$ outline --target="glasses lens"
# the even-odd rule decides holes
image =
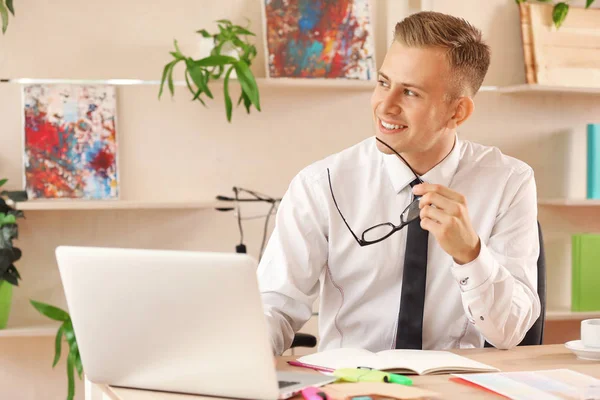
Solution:
[[[384,223],[386,224],[381,224],[373,227],[369,229],[363,233],[363,240],[368,241],[375,241],[380,239],[384,237],[393,231],[394,227],[391,223]]]
[[[420,196],[419,198],[415,198],[411,204],[405,209],[401,215],[401,220],[405,223],[409,223],[419,218],[420,212],[419,204]]]

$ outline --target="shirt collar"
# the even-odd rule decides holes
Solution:
[[[458,167],[460,152],[460,144],[457,134],[455,138],[454,146],[450,153],[436,166],[420,177],[424,181],[428,183],[439,184],[448,187]],[[384,162],[392,184],[397,194],[400,192],[416,178],[410,168],[395,154],[382,154]]]

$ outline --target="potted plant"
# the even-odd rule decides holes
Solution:
[[[13,0],[0,0],[0,13],[2,21],[2,33],[5,34],[8,25],[9,19],[9,11],[14,17],[14,11]]]
[[[227,120],[231,123],[232,109],[232,102],[229,90],[229,83],[233,71],[241,87],[241,92],[237,105],[243,102],[248,114],[252,105],[260,112],[260,101],[258,88],[255,78],[250,69],[251,64],[257,53],[256,47],[247,41],[247,36],[255,36],[255,34],[240,26],[232,24],[229,20],[217,20],[219,32],[212,35],[204,29],[196,31],[205,38],[212,40],[214,45],[209,56],[196,60],[183,54],[180,49],[176,39],[174,43],[175,51],[170,52],[173,60],[164,66],[158,97],[161,98],[165,81],[173,97],[174,93],[174,85],[172,75],[175,66],[180,62],[185,63],[185,80],[188,88],[193,96],[192,101],[197,100],[206,107],[202,94],[212,100],[213,96],[209,82],[223,78],[223,87]]]
[[[68,391],[67,400],[73,400],[75,393],[75,369],[80,379],[82,379],[83,369],[74,330],[70,316],[67,312],[59,308],[40,302],[30,300],[30,303],[43,315],[51,319],[62,322],[57,332],[55,343],[55,355],[52,367],[54,368],[58,362],[61,356],[63,336],[69,347],[67,358],[67,367]]]
[[[18,286],[18,282],[21,278],[19,273],[14,263],[20,259],[22,254],[21,250],[13,246],[13,240],[18,238],[18,227],[16,220],[24,216],[22,211],[15,209],[7,204],[6,198],[16,201],[26,200],[27,196],[26,192],[22,191],[1,191],[0,194],[0,329],[5,328],[9,317],[12,297],[12,292],[13,286]],[[0,179],[0,187],[5,185],[8,179]]]
[[[556,28],[560,28],[565,19],[567,15],[569,10],[569,6],[568,2],[564,1],[559,1],[561,2],[554,3],[552,15],[552,18]],[[585,9],[589,8],[594,2],[596,0],[586,0]],[[538,2],[545,3],[552,3],[554,0],[537,0]],[[529,0],[515,0],[517,4],[526,3]]]

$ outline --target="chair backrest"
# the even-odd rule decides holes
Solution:
[[[538,221],[538,227],[540,250],[537,266],[538,278],[537,290],[541,306],[541,310],[539,318],[537,320],[527,333],[519,345],[541,345],[543,340],[543,334],[545,321],[546,307],[546,271],[545,254],[542,233],[540,225]]]
[[[540,300],[541,308],[540,316],[526,334],[525,336],[518,346],[533,345],[541,345],[543,341],[543,334],[545,322],[546,310],[546,273],[545,252],[541,227],[538,220],[539,248],[539,255],[537,265],[537,292]],[[485,343],[485,347],[494,347],[486,341]]]

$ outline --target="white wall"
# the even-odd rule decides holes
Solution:
[[[233,185],[251,188],[273,195],[282,195],[291,179],[303,166],[372,135],[368,91],[336,91],[332,89],[262,88],[263,112],[246,115],[242,108],[235,110],[232,124],[227,124],[220,95],[207,108],[191,103],[184,88],[178,87],[174,101],[167,94],[159,103],[156,86],[119,87],[118,100],[122,196],[127,199],[207,199],[219,194],[229,194]],[[140,1],[23,0],[15,3],[17,16],[11,19],[7,34],[0,38],[0,77],[75,78],[126,78],[159,79],[175,37],[185,52],[194,52],[198,28],[216,29],[213,21],[225,17],[242,24],[247,16],[258,35],[256,42],[259,53],[252,71],[264,77],[260,0],[178,0],[168,3]],[[18,243],[25,253],[18,266],[24,281],[15,293],[10,326],[45,323],[27,302],[29,298],[66,306],[52,251],[58,244],[78,244],[225,251],[232,251],[238,239],[234,217],[209,210],[159,210],[155,211],[31,211],[21,223],[21,237]],[[591,95],[524,94],[510,95],[483,92],[476,97],[476,112],[460,131],[461,137],[494,146],[533,165],[541,197],[572,196],[585,197],[585,124],[599,120],[600,99]],[[507,85],[525,82],[518,10],[513,0],[447,0],[431,2],[433,9],[464,17],[481,29],[492,48],[492,64],[484,85]],[[550,306],[570,305],[569,233],[600,228],[600,219],[587,218],[594,209],[541,209],[539,214],[547,237]],[[22,160],[19,86],[2,83],[0,93],[0,175],[9,177],[11,188],[21,189]],[[399,12],[398,0],[374,0],[374,19],[376,23],[378,66]],[[255,220],[246,227],[251,253],[257,255],[262,223]]]

